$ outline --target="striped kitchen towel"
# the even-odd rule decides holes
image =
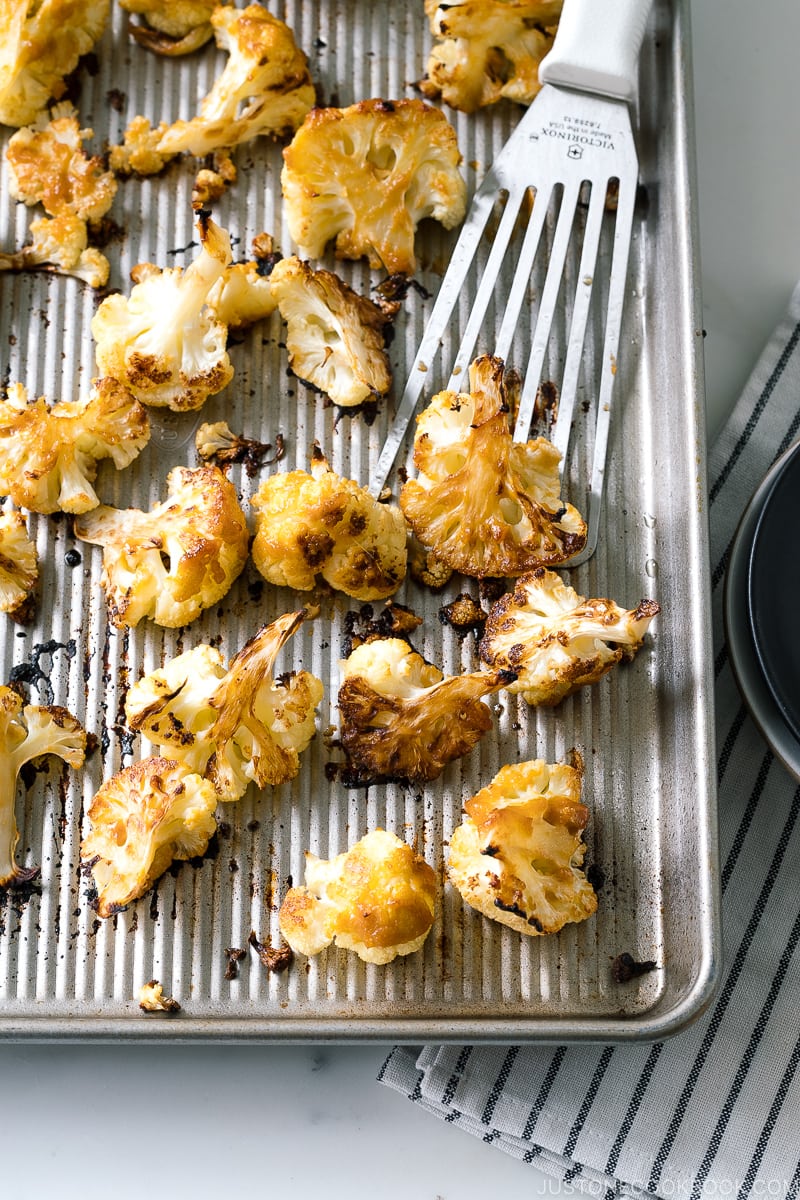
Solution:
[[[725,572],[739,517],[770,464],[800,435],[800,284],[786,318],[771,339],[710,456],[710,511],[715,647],[716,709],[725,975],[710,1009],[690,1027],[663,1043],[627,1045],[519,1046],[394,1048],[378,1077],[433,1113],[582,1190],[596,1196],[733,1196],[796,1197],[800,1191],[800,951],[800,788],[766,746],[742,702],[733,677],[723,631],[722,598]]]

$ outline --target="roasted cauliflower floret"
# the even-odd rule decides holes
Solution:
[[[99,250],[89,246],[86,221],[66,211],[53,218],[42,217],[30,223],[31,242],[13,254],[0,251],[0,270],[15,270],[19,271],[42,270],[74,277],[94,288],[103,287],[107,283],[110,269],[109,262]]]
[[[300,754],[307,747],[315,731],[315,710],[324,693],[321,681],[305,670],[274,677],[274,664],[279,651],[300,625],[306,613],[302,610],[285,615],[259,631],[231,661],[226,672],[221,652],[204,644],[178,656],[133,685],[126,696],[125,709],[128,725],[214,784],[222,800],[236,800],[253,780],[259,787],[276,786],[297,776]]]
[[[80,58],[88,53],[103,32],[110,10],[110,0],[5,0],[0,7],[0,123],[18,127],[29,124],[52,98],[59,99],[65,91],[64,79],[75,69]]]
[[[331,944],[354,951],[365,962],[382,965],[401,955],[413,953],[421,948],[433,923],[436,887],[436,875],[432,868],[403,841],[382,829],[376,829],[365,836],[348,851],[328,861],[306,853],[305,886],[291,888],[284,899],[279,912],[280,931],[294,952],[313,956]]]
[[[560,499],[559,452],[544,437],[522,444],[513,442],[507,416],[503,361],[484,355],[470,366],[470,394],[439,393],[418,417],[413,456],[420,476],[408,481],[401,490],[400,505],[417,538],[448,566],[471,577],[514,577],[541,565],[553,565],[571,558],[584,547],[587,528],[576,508]]]
[[[391,371],[384,340],[384,328],[397,311],[398,303],[380,306],[355,292],[334,273],[324,270],[315,270],[294,256],[279,262],[273,269],[270,278],[271,292],[287,325],[286,343],[290,367],[297,377],[322,391],[338,406],[354,406],[386,394],[391,386]]]
[[[44,514],[60,511],[82,513],[94,508],[99,502],[93,487],[99,460],[110,457],[118,469],[126,467],[149,441],[150,431],[147,413],[126,388],[111,378],[93,379],[89,396],[79,401],[61,401],[50,407],[43,396],[29,402],[25,388],[19,383],[8,385],[6,401],[0,401],[0,494],[10,496],[16,505]]]
[[[229,6],[216,7],[211,18],[217,45],[229,53],[229,59],[222,73],[200,105],[200,114],[189,122],[177,121],[163,134],[158,150],[172,154],[185,151],[200,157],[221,148],[230,148],[259,136],[281,137],[296,130],[316,101],[305,55],[297,46],[291,29],[259,4],[252,4],[242,10]]]
[[[492,669],[504,667],[519,673],[516,682],[509,686],[509,691],[520,692],[529,704],[552,706],[581,687],[597,681],[623,658],[631,659],[639,648],[650,623],[661,609],[654,600],[642,600],[635,610],[623,610],[611,599],[585,599],[552,571],[539,568],[517,579],[514,591],[503,595],[491,609],[480,646],[481,659]]]
[[[39,867],[22,868],[15,862],[15,851],[19,836],[15,816],[17,775],[24,764],[47,754],[54,754],[75,768],[83,764],[87,737],[81,725],[66,709],[56,706],[47,707],[26,705],[16,691],[0,685],[0,889],[31,881],[39,872]]]
[[[566,764],[550,765],[539,760],[504,766],[493,781],[465,804],[466,818],[450,836],[448,875],[466,902],[488,918],[502,923],[525,935],[556,933],[568,922],[580,922],[595,913],[598,898],[582,869],[585,850],[582,835],[590,813],[580,801],[582,770]]]
[[[103,505],[75,520],[75,532],[80,539],[103,546],[102,585],[106,595],[110,620],[116,627],[133,626],[147,616],[163,627],[177,627],[187,624],[225,595],[245,564],[248,548],[248,528],[233,486],[216,467],[174,468],[167,478],[168,499],[157,505],[148,513],[133,509],[121,510]]]
[[[164,995],[162,983],[154,979],[142,985],[138,991],[138,1006],[146,1012],[157,1012],[176,1013],[181,1010],[181,1004],[175,999]]]
[[[215,810],[218,798],[212,785],[177,762],[161,757],[151,757],[125,768],[104,783],[93,798],[87,814],[89,829],[81,844],[81,856],[86,868],[91,870],[97,892],[96,909],[100,917],[108,917],[123,909],[146,892],[174,860],[184,860],[203,855],[216,829]]]
[[[458,170],[461,159],[454,130],[440,111],[415,99],[394,101],[371,99],[346,108],[313,109],[285,151],[281,181],[290,233],[302,253],[311,258],[321,257],[328,242],[334,239],[337,258],[350,259],[367,258],[371,267],[409,275],[415,271],[414,237],[419,221],[430,216],[450,229],[462,222],[466,208],[466,185]]]
[[[111,208],[117,189],[117,183],[112,173],[104,169],[102,161],[98,156],[87,157],[82,144],[94,135],[92,129],[81,129],[72,104],[62,103],[55,108],[50,119],[44,113],[35,124],[18,130],[10,139],[6,151],[10,195],[28,205],[41,204],[49,215],[56,216],[65,211],[73,213],[85,221],[98,220]]]
[[[20,623],[28,622],[32,616],[35,591],[39,576],[38,567],[38,554],[28,535],[25,517],[17,511],[5,511],[0,514],[0,609]]]
[[[126,176],[131,175],[146,176],[159,174],[175,155],[162,152],[158,149],[161,139],[169,126],[165,122],[161,122],[156,126],[152,126],[150,120],[140,115],[135,115],[124,131],[122,144],[111,145],[109,152],[109,164],[111,171],[118,175]]]
[[[214,35],[210,17],[218,4],[227,0],[120,0],[121,7],[129,12],[143,15],[146,25],[129,24],[129,31],[136,41],[145,48],[162,55],[171,56],[181,56],[192,52],[204,45]]]
[[[272,291],[271,274],[280,256],[274,252],[272,238],[264,232],[253,239],[253,260],[229,265],[209,293],[208,304],[218,319],[230,329],[237,330],[248,327],[258,321],[270,316],[277,306],[277,301]]]
[[[228,330],[207,307],[209,293],[231,261],[230,238],[204,213],[196,223],[202,246],[200,254],[185,271],[180,268],[159,269],[147,263],[147,270],[140,272],[129,298],[117,293],[104,299],[91,321],[99,370],[125,384],[142,403],[175,411],[200,409],[207,397],[222,390],[234,375],[226,347]]]
[[[323,454],[315,446],[310,474],[300,471],[276,474],[264,481],[250,502],[256,510],[256,534],[252,548],[253,560],[260,573],[271,583],[304,591],[314,588],[318,577],[343,593],[363,601],[384,598],[393,593],[404,579],[406,564],[406,531],[401,512],[395,506],[380,504],[358,483],[332,472]]]
[[[423,94],[432,98],[439,96],[452,107],[469,113],[505,98],[528,105],[540,89],[538,74],[539,63],[552,46],[563,0],[447,0],[441,3],[425,0],[432,32],[436,39],[427,64],[427,77],[419,84]]]
[[[337,700],[341,719],[341,742],[348,760],[347,781],[356,786],[390,780],[429,781],[439,776],[448,762],[469,752],[493,724],[490,709],[480,700],[512,682],[514,674],[500,670],[491,674],[480,672],[445,678],[437,667],[428,663],[400,638],[379,638],[359,645],[342,664],[342,682]]]

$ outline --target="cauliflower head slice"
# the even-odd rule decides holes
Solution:
[[[89,829],[81,844],[81,857],[87,869],[91,870],[97,892],[96,910],[101,918],[112,916],[143,895],[174,860],[183,860],[203,855],[216,829],[215,810],[218,798],[213,785],[178,762],[162,757],[150,757],[125,768],[104,783],[93,798],[87,814]]]
[[[39,872],[39,867],[23,868],[16,863],[15,852],[19,836],[15,816],[17,776],[23,764],[47,754],[54,754],[75,768],[83,764],[85,755],[86,735],[80,722],[62,707],[26,705],[18,693],[6,686],[0,686],[0,889],[31,881]]]
[[[435,913],[436,875],[433,869],[401,839],[383,829],[374,829],[348,850],[328,861],[306,853],[305,886],[290,888],[279,911],[279,929],[293,951],[311,957],[331,944],[354,951],[365,962],[384,965],[400,955],[412,954],[421,948],[433,924]]]
[[[631,659],[639,648],[650,623],[661,609],[656,601],[643,599],[634,610],[624,610],[610,599],[585,599],[553,572],[539,568],[518,579],[513,591],[502,596],[491,609],[480,645],[481,659],[492,669],[503,667],[518,672],[516,682],[509,686],[509,691],[520,692],[529,705],[553,706],[581,687],[596,682],[622,659]]]
[[[57,512],[84,513],[100,503],[93,487],[99,460],[110,458],[119,470],[134,460],[149,440],[150,428],[147,413],[126,388],[112,378],[93,379],[89,395],[80,401],[61,401],[50,407],[43,396],[29,402],[25,387],[17,383],[8,386],[6,401],[0,401],[0,494],[10,496],[17,505],[45,515]]]
[[[452,107],[470,113],[505,98],[528,105],[540,89],[538,74],[539,63],[552,46],[563,0],[449,0],[441,3],[427,0],[426,7],[435,41],[427,64],[427,75],[420,85],[422,93],[431,98],[440,97]]]
[[[384,598],[395,592],[406,574],[406,529],[402,514],[396,506],[379,504],[364,487],[331,471],[323,454],[315,446],[310,474],[299,470],[268,477],[250,501],[256,510],[256,533],[252,548],[253,560],[260,573],[272,583],[304,591],[313,589],[319,576],[332,587],[362,601]]]
[[[491,710],[481,699],[508,685],[515,675],[501,670],[490,674],[483,671],[446,678],[436,666],[428,663],[401,638],[378,638],[359,645],[341,665],[342,681],[338,697],[341,725],[340,737],[348,762],[347,781],[355,787],[382,781],[429,781],[438,777],[449,762],[468,753],[492,725]]]
[[[392,378],[389,359],[385,349],[384,328],[397,311],[398,303],[381,306],[358,294],[332,272],[314,269],[294,256],[283,260],[274,267],[270,278],[271,292],[287,325],[286,342],[290,367],[297,377],[317,388],[339,406],[356,406],[369,399],[382,397],[390,390]]]
[[[245,517],[239,505],[235,489],[217,467],[184,468],[176,466],[167,477],[168,498],[146,513],[136,509],[121,510],[102,505],[76,519],[75,531],[78,538],[104,547],[101,583],[105,591],[111,623],[118,627],[133,626],[147,616],[163,627],[177,627],[187,624],[225,595],[245,565],[248,549],[248,531]]]
[[[104,299],[91,321],[99,370],[126,385],[143,404],[179,411],[198,410],[208,397],[222,390],[234,375],[226,347],[227,329],[207,307],[208,294],[231,261],[230,237],[205,214],[200,214],[197,225],[202,251],[184,272],[181,268],[151,269],[143,273],[128,297],[117,293]]]
[[[219,6],[212,12],[211,20],[217,45],[229,54],[228,62],[209,93],[201,102],[199,115],[188,122],[178,121],[167,129],[159,144],[159,151],[172,154],[187,151],[199,158],[221,148],[230,148],[259,136],[281,137],[297,129],[315,102],[315,91],[309,74],[306,56],[297,46],[291,29],[259,4],[252,4],[241,10],[231,6]]]
[[[5,0],[0,9],[0,124],[21,127],[31,123],[52,98],[59,99],[65,92],[65,79],[76,67],[80,58],[88,53],[102,34],[110,12],[111,0]]]
[[[450,229],[462,222],[466,209],[466,185],[458,169],[461,159],[455,131],[440,111],[417,99],[392,101],[372,98],[346,108],[313,109],[285,151],[281,182],[290,234],[303,254],[311,258],[321,258],[329,241],[335,240],[336,256],[345,259],[367,258],[372,268],[410,275],[417,268],[413,242],[419,221],[431,217]]]
[[[143,15],[146,25],[129,24],[129,31],[138,44],[155,53],[174,57],[191,53],[204,45],[214,35],[210,17],[218,4],[227,0],[120,0],[120,6],[128,12]]]
[[[286,614],[258,632],[231,661],[226,671],[220,651],[203,644],[175,658],[131,686],[124,707],[128,724],[193,771],[212,780],[222,800],[238,800],[252,780],[261,788],[280,784],[297,776],[300,755],[315,733],[315,710],[324,693],[321,681],[306,670],[274,677],[276,655],[304,620],[305,610]]]
[[[27,205],[42,204],[49,216],[57,216],[66,210],[87,221],[100,219],[110,208],[117,190],[117,182],[113,174],[103,168],[102,159],[96,156],[87,157],[82,144],[94,135],[92,129],[81,129],[75,109],[70,103],[62,103],[54,109],[49,121],[44,113],[34,125],[19,130],[10,138],[6,150],[10,195]]]
[[[37,550],[28,535],[24,514],[12,510],[0,512],[0,611],[5,612],[15,620],[22,623],[29,621],[32,616],[36,588],[39,576]]]
[[[586,848],[581,838],[589,816],[588,810],[580,801],[582,770],[567,764],[547,764],[541,759],[502,767],[493,781],[465,804],[466,819],[451,834],[447,875],[467,903],[485,916],[526,935],[556,933],[568,922],[579,922],[591,916],[597,909],[597,897],[582,868]]]
[[[576,508],[560,499],[559,452],[543,437],[522,444],[514,442],[508,423],[503,361],[485,355],[470,365],[470,394],[439,393],[419,416],[413,452],[419,476],[403,485],[400,506],[420,542],[450,568],[478,578],[517,576],[540,565],[551,566],[567,560],[584,548],[587,527]]]

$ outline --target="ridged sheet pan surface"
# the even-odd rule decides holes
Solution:
[[[306,624],[283,652],[279,669],[311,668],[326,684],[316,735],[292,784],[226,806],[212,853],[166,873],[151,893],[109,921],[97,919],[78,857],[86,809],[99,783],[143,751],[124,726],[123,696],[131,681],[180,650],[211,640],[230,656],[263,624],[309,598],[261,582],[251,564],[222,603],[184,630],[164,631],[147,622],[128,632],[110,627],[100,586],[101,551],[74,540],[69,518],[29,518],[42,563],[42,597],[33,626],[0,622],[3,679],[26,679],[31,702],[64,704],[99,737],[99,750],[78,773],[56,764],[19,790],[20,862],[41,864],[41,878],[30,891],[0,894],[0,1036],[169,1038],[614,1039],[662,1037],[682,1026],[709,998],[718,965],[702,394],[686,5],[657,2],[642,53],[638,112],[641,188],[634,229],[599,550],[569,577],[579,592],[634,606],[642,596],[658,599],[663,609],[636,660],[553,709],[536,711],[503,692],[493,699],[494,727],[475,751],[426,787],[379,786],[349,791],[327,766],[338,757],[321,732],[337,724],[336,697],[346,615],[361,606],[341,595],[322,596],[320,617]],[[524,938],[469,911],[446,881],[442,857],[464,800],[508,761],[563,758],[574,746],[584,757],[588,854],[602,878],[597,916],[554,937]],[[199,421],[225,418],[233,430],[271,443],[283,433],[287,452],[278,469],[305,468],[316,438],[336,471],[367,482],[432,301],[411,289],[398,316],[390,353],[396,386],[371,423],[361,414],[343,416],[289,375],[278,314],[232,345],[235,380],[197,415],[154,414],[154,437],[135,464],[122,474],[103,464],[96,489],[105,503],[146,508],[163,495],[165,475],[175,463],[195,464],[194,433]],[[302,881],[305,849],[330,858],[379,825],[412,842],[438,872],[437,920],[423,951],[380,969],[334,949],[270,975],[250,953],[234,982],[224,979],[227,947],[245,946],[250,932],[278,944],[277,908],[290,880]],[[321,103],[344,105],[369,97],[411,97],[431,43],[420,1],[316,0],[280,5],[269,9],[289,22],[308,57]],[[0,373],[53,400],[85,395],[96,368],[89,326],[97,298],[73,279],[5,273],[0,276]],[[133,114],[168,120],[191,116],[225,60],[212,46],[185,60],[156,59],[127,40],[124,15],[115,7],[112,24],[96,50],[96,73],[83,71],[78,113],[95,131],[94,147],[118,140]],[[112,287],[126,289],[133,264],[187,265],[196,251],[191,205],[193,162],[183,159],[158,178],[122,183],[110,214],[123,233],[108,246]],[[292,251],[280,198],[281,147],[264,141],[236,151],[239,180],[213,209],[244,255],[254,235],[270,231],[284,254]],[[408,580],[395,597],[425,618],[414,645],[448,673],[478,667],[476,640],[459,637],[438,619],[440,606],[476,585],[457,577],[437,596]],[[452,113],[471,193],[520,111],[504,103],[474,116]],[[434,295],[454,237],[435,228],[420,231],[418,281]],[[593,417],[580,403],[567,494],[579,507],[584,503]],[[137,988],[154,977],[183,1005],[179,1018],[146,1017],[137,1007]],[[5,249],[23,244],[30,213],[10,200],[5,178],[0,183],[0,241]],[[613,981],[609,962],[622,951],[658,962],[658,969],[625,986]],[[469,308],[469,286],[426,395],[442,386]],[[579,400],[593,395],[601,323],[594,314]],[[365,292],[383,276],[360,263],[337,266],[344,279]],[[522,367],[541,276],[534,276],[514,362]],[[559,372],[566,320],[560,321],[545,374]],[[260,481],[232,468],[244,505]],[[599,289],[610,264],[605,243],[598,266]],[[492,350],[491,312],[482,351]]]

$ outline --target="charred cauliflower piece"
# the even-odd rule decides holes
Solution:
[[[96,478],[98,461],[110,457],[119,470],[135,459],[151,437],[147,413],[125,387],[112,378],[93,379],[89,396],[83,400],[58,402],[49,408],[44,396],[30,402],[22,384],[9,384],[6,401],[0,401],[0,494],[10,496],[17,505],[45,515],[57,512],[84,513],[99,504],[92,484]]]
[[[144,176],[155,175],[162,171],[175,155],[161,152],[158,147],[162,138],[168,127],[164,121],[154,127],[148,119],[140,115],[135,115],[124,131],[122,144],[111,145],[109,152],[109,167],[115,175],[127,176],[131,175]]]
[[[226,349],[227,329],[207,307],[209,293],[231,262],[230,238],[204,213],[196,223],[202,246],[200,254],[185,271],[180,268],[159,269],[148,264],[136,268],[138,280],[128,298],[118,293],[105,298],[92,319],[91,330],[97,344],[96,353],[99,370],[126,385],[143,404],[183,411],[199,409],[208,397],[219,392],[230,382],[234,372]]]
[[[230,329],[237,330],[245,328],[271,315],[277,306],[277,301],[272,291],[271,277],[274,267],[280,256],[274,252],[272,238],[263,232],[253,240],[253,260],[229,265],[209,293],[208,304],[218,320]]]
[[[102,505],[75,521],[75,532],[80,539],[103,546],[103,567],[101,579],[109,610],[109,619],[116,627],[133,626],[147,616],[163,627],[177,627],[187,624],[225,595],[245,564],[248,548],[248,529],[233,486],[216,467],[191,468],[175,467],[167,478],[168,498],[148,513],[133,509],[121,510]]]
[[[31,619],[36,585],[39,579],[37,550],[28,535],[25,517],[17,511],[0,512],[0,610],[22,624]]]
[[[65,77],[75,69],[80,58],[89,52],[104,30],[110,10],[110,0],[5,0],[0,7],[0,123],[18,127],[30,124],[51,98],[59,99],[65,92]]]
[[[279,915],[280,931],[294,952],[313,956],[331,944],[354,951],[365,962],[384,965],[398,956],[414,953],[421,948],[433,923],[436,886],[435,872],[425,861],[395,835],[380,828],[369,833],[347,852],[327,861],[307,852],[304,886],[291,888],[282,903]]]
[[[139,45],[158,54],[172,57],[185,55],[198,49],[211,39],[213,32],[211,17],[215,7],[227,0],[120,0],[121,7],[129,12],[142,15],[146,21],[145,25],[130,24],[129,31]]]
[[[454,130],[440,111],[419,100],[371,99],[346,108],[313,109],[285,151],[281,181],[290,233],[302,253],[313,259],[321,257],[328,242],[334,239],[337,258],[349,259],[367,258],[372,269],[384,268],[390,273],[412,274],[415,270],[414,237],[419,221],[430,216],[450,229],[462,222],[466,208],[466,187],[458,169],[461,159]]]
[[[582,772],[573,766],[537,760],[503,767],[493,781],[465,804],[466,819],[451,834],[448,867],[449,878],[467,903],[485,916],[526,935],[556,933],[568,922],[580,922],[595,913],[598,900],[581,867],[586,850],[581,836],[588,820],[588,810],[580,801]]]
[[[251,552],[257,569],[271,583],[304,591],[314,588],[318,578],[348,595],[364,601],[384,598],[393,593],[404,579],[406,564],[406,528],[399,508],[379,503],[354,481],[340,477],[330,469],[324,455],[315,446],[310,474],[300,471],[276,474],[264,481],[250,502],[256,510],[256,534]]]
[[[514,674],[500,670],[491,674],[480,672],[445,678],[438,668],[428,663],[401,638],[385,638],[362,643],[342,664],[343,681],[337,698],[341,719],[341,742],[347,757],[349,782],[356,786],[383,781],[431,781],[439,776],[448,762],[469,752],[493,724],[489,708],[480,700],[512,682]]]
[[[528,704],[552,706],[581,687],[597,681],[623,658],[631,659],[639,648],[650,623],[660,610],[658,602],[643,599],[635,610],[623,610],[611,599],[585,599],[553,572],[540,568],[518,579],[513,591],[501,597],[491,609],[480,646],[481,659],[491,668],[507,668],[518,673],[517,681],[507,690],[521,693]]]
[[[391,386],[391,371],[384,341],[384,328],[397,311],[397,303],[381,306],[359,295],[332,272],[312,269],[308,264],[293,257],[281,261],[274,268],[270,277],[271,292],[287,325],[286,341],[290,367],[297,377],[322,391],[338,406],[354,406],[386,394]]]
[[[100,917],[108,917],[123,909],[146,892],[174,860],[183,860],[203,855],[216,828],[214,813],[218,798],[212,785],[177,762],[161,757],[151,757],[125,768],[103,784],[91,802],[88,812],[89,829],[81,844],[81,858],[93,877],[97,892],[96,909]]]
[[[19,695],[9,687],[0,686],[0,889],[14,886],[32,880],[39,872],[39,868],[20,868],[15,861],[15,851],[19,836],[15,818],[15,807],[18,773],[23,765],[46,754],[54,754],[75,768],[83,764],[87,737],[81,725],[66,709],[56,706],[47,707],[26,705]]]
[[[561,0],[448,0],[442,3],[426,0],[431,30],[436,39],[427,66],[427,77],[419,84],[423,94],[432,98],[439,96],[452,107],[469,113],[505,98],[528,105],[540,89],[538,65],[552,45],[562,5]]]
[[[190,121],[177,121],[163,134],[158,150],[171,154],[187,151],[199,158],[220,148],[230,148],[259,136],[281,137],[296,130],[316,100],[305,56],[296,44],[291,29],[259,4],[252,4],[241,11],[230,5],[217,7],[210,16],[217,45],[229,53],[228,63],[208,94],[201,102],[199,115]]]
[[[514,442],[508,425],[503,362],[485,355],[470,365],[470,394],[439,393],[418,418],[413,457],[420,476],[408,482],[401,488],[400,505],[418,540],[448,566],[471,577],[515,577],[537,566],[562,563],[584,548],[587,528],[576,508],[560,499],[559,452],[544,437],[522,444]]]
[[[226,671],[220,651],[202,644],[166,663],[164,667],[139,680],[129,691],[124,705],[128,724],[183,764],[213,782],[221,800],[235,800],[242,795],[252,780],[260,787],[276,786],[297,776],[300,754],[308,745],[315,731],[315,710],[324,693],[321,681],[305,670],[274,677],[274,663],[281,648],[299,627],[306,613],[302,610],[285,615],[259,631],[231,661]]]

